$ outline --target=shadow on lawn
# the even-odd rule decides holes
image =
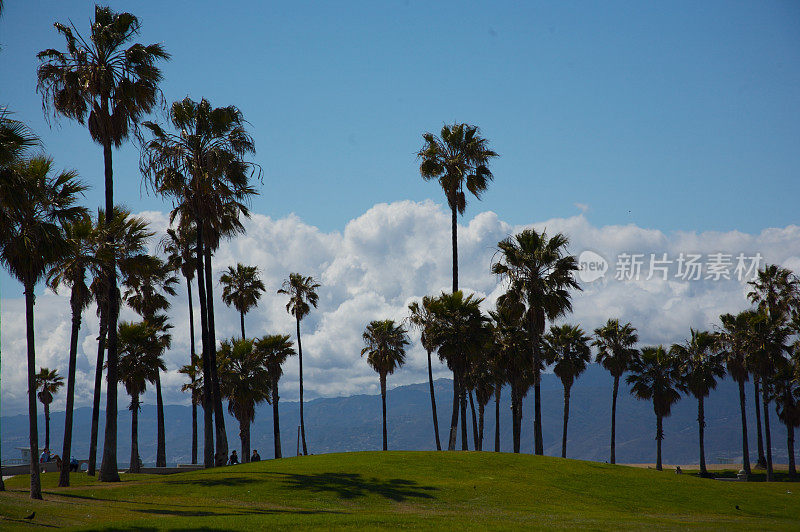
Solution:
[[[361,474],[339,473],[295,474],[279,473],[287,487],[293,489],[302,489],[314,492],[331,492],[344,499],[351,499],[371,494],[376,494],[400,503],[408,498],[415,498],[430,499],[435,498],[430,493],[438,488],[427,486],[420,486],[414,481],[402,479],[395,479],[383,480],[375,478],[364,478]]]

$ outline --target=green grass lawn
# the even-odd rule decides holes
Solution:
[[[43,475],[44,501],[31,501],[27,495],[28,477],[22,476],[7,480],[8,492],[0,494],[0,528],[32,528],[22,517],[36,510],[33,525],[93,529],[138,530],[179,529],[258,529],[281,526],[317,528],[346,527],[484,528],[577,527],[594,529],[633,528],[797,529],[800,524],[800,484],[723,482],[651,470],[526,455],[464,452],[365,452],[301,457],[165,476],[123,475],[122,483],[102,484],[84,474],[72,475],[73,487],[56,489],[57,473]]]

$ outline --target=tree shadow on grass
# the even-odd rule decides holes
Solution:
[[[257,515],[293,514],[302,515],[331,514],[339,514],[344,513],[339,511],[319,510],[287,509],[234,508],[229,508],[228,511],[213,512],[215,511],[193,510],[161,509],[135,509],[134,511],[142,513],[167,516],[186,517],[225,517],[234,516]]]
[[[329,473],[301,474],[278,473],[283,477],[285,486],[292,489],[302,489],[314,492],[331,492],[344,499],[352,499],[370,494],[376,494],[397,502],[402,502],[409,498],[428,499],[435,497],[430,493],[438,489],[431,486],[422,486],[414,481],[403,479],[391,479],[385,480],[374,478],[366,478],[359,474],[343,473]]]
[[[209,487],[230,487],[241,486],[258,482],[260,480],[256,478],[247,478],[239,476],[231,477],[219,477],[204,479],[206,478],[197,478],[189,480],[168,480],[164,481],[165,484],[186,485]]]

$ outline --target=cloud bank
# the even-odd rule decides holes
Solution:
[[[258,306],[245,317],[248,336],[278,333],[294,335],[294,321],[285,311],[286,299],[275,292],[292,271],[314,276],[321,284],[319,306],[302,323],[306,398],[378,392],[378,378],[360,356],[364,326],[373,319],[403,319],[410,300],[449,289],[451,283],[450,216],[443,206],[430,201],[419,202],[404,201],[377,205],[347,224],[342,232],[323,232],[292,215],[277,220],[257,213],[246,224],[247,234],[222,244],[214,258],[215,279],[228,266],[240,262],[260,267],[267,290]],[[737,279],[706,279],[706,268],[698,280],[688,280],[675,275],[679,254],[709,256],[719,253],[732,256],[731,274],[738,254],[763,256],[763,262],[777,263],[800,271],[800,227],[769,228],[756,235],[737,232],[669,233],[632,225],[596,227],[583,214],[531,224],[537,229],[568,234],[572,254],[590,251],[608,260],[608,272],[574,295],[574,313],[566,319],[591,330],[613,316],[634,323],[644,344],[682,342],[690,328],[713,328],[720,314],[747,308],[746,283]],[[504,288],[489,271],[498,241],[522,229],[503,222],[495,212],[483,212],[459,226],[459,283],[462,289],[486,298],[485,307],[491,307]],[[2,406],[4,415],[25,412],[26,373],[24,300],[4,288],[2,304]],[[37,366],[56,368],[66,376],[70,321],[67,292],[57,295],[41,290],[36,302],[36,334]],[[188,397],[179,390],[185,378],[176,372],[189,358],[188,314],[186,287],[182,284],[170,313],[174,325],[172,349],[166,354],[167,374],[162,377],[166,403],[188,403]],[[94,378],[98,325],[93,306],[83,314],[77,366],[76,406],[90,405]],[[390,386],[424,381],[427,377],[426,356],[413,333],[414,343],[404,368],[390,377]],[[218,299],[222,289],[217,286],[215,306],[218,340],[239,335],[238,313]],[[640,279],[619,280],[615,278],[621,255],[641,255],[643,263]],[[298,399],[296,357],[287,363],[280,394],[285,401]],[[667,279],[657,274],[647,281],[650,257],[673,259]],[[154,229],[161,231],[168,225],[166,213],[144,212]],[[64,392],[57,394],[53,410],[64,409]],[[446,368],[436,363],[435,377],[448,376]],[[121,319],[135,319],[132,311],[124,309]],[[154,403],[154,393],[149,389],[143,401]],[[122,387],[120,405],[127,404]]]

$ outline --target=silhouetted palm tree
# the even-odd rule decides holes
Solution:
[[[241,330],[242,338],[245,339],[245,314],[257,305],[262,293],[266,290],[264,284],[259,277],[259,269],[255,266],[248,266],[238,263],[236,268],[229,266],[227,271],[219,278],[223,286],[222,300],[228,306],[232,305],[240,312]]]
[[[37,396],[44,407],[46,428],[45,449],[50,450],[50,405],[54,398],[54,396],[64,384],[63,377],[58,374],[57,370],[42,367],[39,372],[35,375],[35,385],[37,392]]]
[[[85,215],[85,209],[75,205],[77,198],[85,189],[74,172],[63,172],[51,176],[52,160],[43,156],[17,161],[0,172],[0,263],[24,286],[26,315],[29,434],[31,454],[30,497],[41,500],[41,490],[38,462],[38,435],[35,387],[34,288],[45,275],[47,270],[67,251],[68,245],[61,228],[65,223],[79,219]]]
[[[46,114],[61,115],[87,125],[92,140],[103,145],[105,189],[105,212],[114,210],[112,147],[120,147],[128,137],[132,127],[157,104],[160,92],[158,86],[163,76],[156,62],[169,59],[169,55],[160,44],[143,45],[131,42],[140,30],[140,21],[131,13],[117,13],[107,7],[97,5],[89,36],[84,37],[70,24],[55,23],[54,27],[66,40],[66,52],[50,49],[39,52],[38,84],[37,91],[42,93]],[[103,481],[119,481],[116,456],[117,412],[117,388],[111,385],[107,392],[107,402],[103,461],[99,479]],[[111,297],[108,308],[108,381],[117,382],[117,321],[119,311],[116,298]],[[108,284],[107,294],[116,294],[116,268],[112,258],[107,265],[105,280]]]
[[[282,288],[276,293],[290,296],[286,308],[287,312],[295,317],[298,350],[299,372],[300,423],[303,454],[307,455],[303,407],[303,376],[302,353],[300,329],[300,322],[310,311],[311,307],[317,308],[318,298],[317,290],[320,286],[311,276],[305,277],[298,273],[291,273],[288,279],[284,280]]]
[[[739,396],[741,419],[743,469],[747,474],[751,474],[747,425],[745,383],[748,379],[749,371],[750,331],[750,322],[753,316],[753,311],[745,311],[736,315],[724,314],[720,316],[722,326],[716,337],[716,345],[726,364],[728,372],[739,387]],[[761,439],[759,434],[759,444]]]
[[[271,400],[273,412],[273,426],[274,454],[275,458],[282,458],[280,434],[279,409],[279,380],[283,373],[282,366],[289,357],[296,354],[289,335],[267,335],[255,341],[253,350],[263,359],[269,375],[271,386]]]
[[[679,389],[681,378],[680,361],[660,345],[642,348],[640,355],[632,361],[629,369],[631,373],[626,380],[631,385],[631,393],[639,399],[652,401],[657,421],[656,437],[657,445],[657,452],[656,469],[662,471],[661,445],[663,438],[663,418],[671,415],[671,407],[681,398]]]
[[[190,379],[190,383],[186,383],[181,386],[181,392],[188,392],[191,394],[192,416],[192,439],[191,464],[197,464],[197,445],[198,441],[197,426],[197,406],[202,404],[202,388],[203,384],[202,377],[202,358],[195,354],[190,358],[190,363],[181,367],[178,372],[187,375]]]
[[[131,440],[130,473],[140,473],[140,458],[138,450],[138,413],[140,409],[140,397],[146,390],[147,382],[154,383],[159,371],[167,370],[161,356],[162,349],[156,328],[145,321],[136,323],[126,322],[120,322],[118,332],[120,352],[119,367],[119,381],[124,385],[127,392],[131,397],[129,408],[131,412]]]
[[[614,379],[612,395],[611,428],[610,463],[615,465],[615,450],[616,408],[620,379],[627,370],[631,361],[638,355],[638,351],[634,347],[638,341],[636,330],[630,323],[620,324],[619,319],[609,319],[605,325],[594,330],[595,339],[592,345],[598,348],[596,362],[602,364],[605,369],[609,371]]]
[[[543,454],[540,380],[541,370],[541,338],[544,332],[546,319],[552,321],[572,311],[570,289],[581,290],[574,276],[578,269],[577,258],[567,253],[568,237],[558,232],[550,238],[544,231],[540,233],[532,229],[527,229],[498,243],[499,260],[492,265],[492,272],[508,280],[510,288],[527,307],[526,314],[534,376],[534,439],[535,455]]]
[[[361,351],[362,356],[367,355],[367,362],[379,375],[382,405],[383,451],[388,450],[387,435],[386,408],[386,385],[387,375],[392,374],[397,369],[403,366],[405,362],[405,349],[409,342],[407,338],[405,329],[400,325],[396,325],[393,320],[374,320],[368,324],[362,336],[365,346]]]
[[[479,127],[461,123],[442,126],[439,138],[428,132],[423,134],[424,145],[417,154],[421,160],[420,173],[424,180],[437,180],[445,193],[451,212],[451,227],[453,274],[452,293],[458,290],[457,216],[464,213],[467,204],[465,188],[477,198],[486,190],[493,176],[488,166],[491,159],[499,156],[488,147],[488,140],[480,136]]]
[[[706,331],[699,331],[692,328],[690,332],[690,338],[685,344],[673,344],[670,349],[671,354],[679,359],[682,373],[682,387],[696,398],[698,402],[698,422],[700,469],[700,476],[708,476],[705,458],[704,435],[705,421],[704,400],[716,386],[719,379],[723,378],[725,374],[722,357],[713,351],[716,340],[713,334]]]
[[[553,371],[562,382],[564,393],[563,426],[562,439],[562,458],[566,458],[567,430],[569,415],[569,403],[571,387],[579,375],[585,371],[587,364],[591,362],[591,350],[589,346],[590,337],[586,336],[580,327],[566,324],[559,326],[551,326],[549,333],[544,336],[545,355],[547,363],[554,365]]]
[[[233,339],[221,342],[217,358],[220,367],[219,371],[221,388],[224,397],[228,399],[228,411],[239,421],[241,446],[241,456],[243,462],[249,462],[250,452],[250,428],[255,416],[255,406],[260,403],[269,400],[272,383],[263,358],[260,353],[253,349],[253,340],[243,339]]]
[[[431,353],[435,348],[428,339],[431,332],[436,325],[433,314],[429,311],[432,298],[428,296],[424,296],[421,302],[413,302],[408,306],[410,314],[408,318],[409,323],[420,331],[421,337],[421,342],[427,354],[429,384],[435,440],[437,450],[440,451],[441,447],[438,425],[438,421],[432,371]]]
[[[796,355],[793,363],[786,361],[777,374],[774,382],[773,395],[776,405],[776,410],[778,417],[784,424],[787,430],[788,471],[790,480],[795,480],[797,474],[795,460],[795,428],[800,426],[800,366]],[[796,353],[797,344],[794,347]]]

